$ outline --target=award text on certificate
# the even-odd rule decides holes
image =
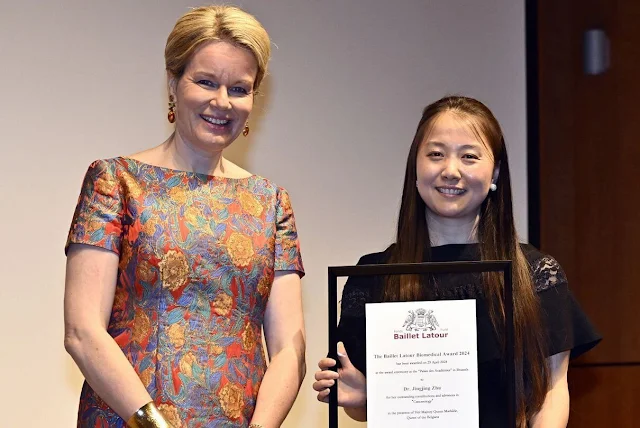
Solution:
[[[366,305],[367,381],[367,413],[368,427],[424,427],[427,422],[430,428],[459,427],[479,427],[478,398],[476,305],[475,300],[436,301],[379,303]]]

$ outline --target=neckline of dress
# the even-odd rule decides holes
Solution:
[[[224,180],[233,181],[247,181],[257,177],[254,173],[246,177],[228,177],[208,174],[191,171],[181,170],[176,169],[172,168],[155,165],[130,157],[124,156],[120,156],[117,158],[125,162],[131,161],[141,166],[170,172],[174,174],[182,174],[194,176],[204,177],[208,179]]]

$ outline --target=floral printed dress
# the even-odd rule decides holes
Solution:
[[[266,369],[261,337],[261,328],[275,271],[294,271],[304,276],[293,212],[285,190],[258,176],[236,179],[219,177],[152,166],[133,159],[120,157],[92,163],[86,174],[66,245],[78,243],[101,247],[119,254],[120,260],[114,301],[108,331],[131,363],[159,408],[175,427],[243,427],[248,425],[253,413],[260,384]],[[123,427],[126,423],[111,410],[85,381],[80,398],[78,427]]]

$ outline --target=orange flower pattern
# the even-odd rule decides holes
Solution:
[[[219,293],[216,297],[213,303],[214,311],[217,315],[223,316],[227,316],[230,312],[233,305],[233,299],[230,295],[223,293]]]
[[[256,342],[256,336],[253,329],[251,324],[247,323],[242,334],[242,341],[243,349],[248,350],[254,349]]]
[[[257,175],[237,180],[152,166],[126,157],[92,162],[85,177],[66,245],[81,243],[109,249],[120,256],[118,279],[108,331],[125,354],[163,414],[174,427],[201,426],[247,426],[253,413],[259,388],[266,366],[260,333],[274,271],[295,271],[304,276],[294,217],[286,190]],[[124,422],[85,382],[80,399],[78,426],[89,427],[107,426],[124,427]]]
[[[163,403],[163,404],[158,405],[158,409],[165,418],[171,425],[173,427],[179,427],[183,426],[179,413],[176,407],[172,405]]]
[[[263,208],[259,202],[254,196],[247,192],[244,192],[239,194],[238,198],[242,208],[252,215],[257,217],[261,215]]]
[[[227,249],[234,264],[240,267],[246,267],[251,263],[254,253],[252,242],[249,237],[238,233],[233,233],[229,238],[227,245]]]
[[[263,297],[268,298],[270,291],[273,279],[274,278],[265,276],[260,278],[257,289],[258,291]]]
[[[185,325],[181,323],[174,323],[169,326],[167,330],[167,335],[170,342],[175,348],[182,348],[185,344],[186,341],[185,336]]]
[[[224,414],[231,419],[236,419],[240,418],[244,405],[244,394],[242,388],[237,385],[228,384],[219,392],[219,398]]]
[[[159,267],[164,287],[174,290],[184,285],[188,278],[189,268],[186,258],[183,254],[173,250],[169,250],[162,258],[162,259],[159,263]]]
[[[149,318],[141,308],[137,308],[135,311],[134,318],[131,329],[132,333],[132,341],[142,344],[144,340],[148,337],[151,331],[151,322]],[[121,298],[118,292],[118,299],[122,299]]]

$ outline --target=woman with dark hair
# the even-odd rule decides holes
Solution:
[[[499,123],[487,107],[475,99],[456,96],[441,99],[425,108],[408,155],[396,242],[384,251],[363,256],[357,264],[464,261],[481,260],[512,260],[513,268],[517,427],[565,427],[568,421],[569,399],[567,372],[569,359],[590,350],[600,339],[569,290],[564,272],[556,260],[530,246],[519,242],[514,223],[507,151]],[[507,385],[504,376],[504,310],[501,297],[504,282],[498,273],[431,276],[391,276],[375,280],[359,277],[349,278],[343,292],[339,328],[339,371],[327,370],[338,363],[330,358],[321,359],[313,386],[320,401],[328,402],[329,389],[338,378],[338,401],[348,415],[357,420],[366,420],[366,374],[365,303],[378,302],[461,299],[476,299],[477,311],[479,407],[481,427],[496,428],[506,426]]]

